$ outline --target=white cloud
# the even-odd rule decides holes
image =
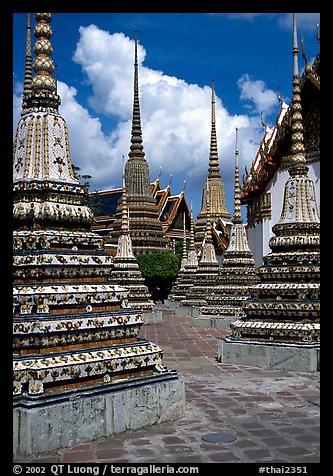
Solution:
[[[276,107],[277,101],[277,96],[275,92],[267,88],[264,82],[260,80],[253,80],[248,74],[244,74],[238,81],[237,84],[241,92],[240,99],[246,101],[246,106],[254,113],[259,113],[263,111],[269,113]]]
[[[91,190],[121,186],[122,155],[127,156],[129,151],[133,96],[133,76],[134,42],[122,33],[111,34],[93,25],[80,28],[80,38],[73,58],[82,68],[91,86],[92,94],[89,99],[89,105],[97,112],[95,117],[76,100],[76,89],[62,82],[58,82],[58,92],[61,98],[60,112],[68,124],[70,146],[72,162],[81,168],[80,174],[91,174]],[[138,49],[140,99],[144,151],[150,168],[151,179],[155,179],[162,165],[162,187],[169,179],[169,173],[173,175],[172,192],[179,193],[183,185],[183,180],[187,179],[187,198],[193,197],[194,216],[200,211],[202,189],[208,168],[211,122],[211,88],[187,83],[183,80],[143,66],[146,51],[140,43]],[[235,127],[239,128],[240,169],[242,174],[246,163],[249,169],[264,131],[258,118],[251,115],[231,115],[223,105],[220,98],[216,96],[216,123],[221,174],[226,186],[233,193],[235,142]],[[262,81],[253,81],[247,74],[240,79],[241,98],[253,104],[254,111],[266,110],[277,104],[276,94],[267,89]],[[118,124],[107,133],[103,129],[99,118],[101,114]],[[14,104],[17,118],[20,113],[19,95],[14,95]],[[227,199],[228,208],[232,213],[233,201]]]
[[[177,175],[180,183],[185,179],[202,184],[207,173],[209,156],[211,105],[211,88],[207,86],[202,88],[195,84],[188,84],[183,80],[156,70],[149,69],[142,64],[146,55],[144,47],[138,43],[139,80],[141,115],[144,148],[149,165],[152,179],[156,177],[161,165],[166,175],[173,174],[173,184]],[[120,179],[120,166],[112,168],[123,154],[127,157],[130,141],[130,124],[132,114],[134,41],[120,33],[111,34],[101,30],[94,25],[80,28],[80,37],[73,59],[82,66],[94,93],[89,99],[90,105],[99,113],[114,117],[120,122],[109,138],[110,154],[109,167],[104,170],[103,187],[107,187],[108,175],[119,173]],[[262,134],[262,130],[258,119],[252,120],[247,115],[233,116],[224,108],[220,99],[216,96],[216,120],[221,170],[224,180],[233,180],[234,148],[234,130],[237,124],[242,130],[240,136],[244,142],[247,163],[251,162]],[[258,82],[258,90],[247,96],[247,100],[256,101],[256,107],[270,107],[272,95],[276,106],[277,100],[273,92],[269,92],[262,83]],[[201,189],[195,192],[201,196]]]

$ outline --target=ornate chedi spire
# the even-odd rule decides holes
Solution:
[[[188,296],[189,292],[192,288],[193,284],[195,280],[195,274],[198,268],[198,259],[195,247],[194,238],[194,225],[192,211],[192,204],[191,206],[191,218],[190,241],[189,249],[185,260],[184,251],[185,245],[183,248],[183,259],[184,265],[180,270],[175,283],[170,292],[168,299],[175,301],[180,301],[184,299]],[[184,227],[185,230],[185,224]]]
[[[291,130],[291,157],[289,167],[289,178],[285,185],[282,210],[279,222],[272,227],[274,235],[270,240],[269,245],[272,251],[263,258],[264,264],[259,270],[260,283],[256,284],[250,291],[254,297],[244,302],[243,307],[246,317],[231,323],[232,335],[230,342],[239,342],[243,344],[247,341],[263,344],[268,342],[271,346],[276,345],[269,358],[282,368],[288,368],[317,370],[319,342],[319,311],[320,307],[319,294],[320,263],[319,258],[320,234],[320,222],[313,181],[309,178],[305,157],[298,68],[298,54],[296,20],[295,14],[293,20],[293,93],[290,106]],[[259,365],[269,365],[268,359],[262,359]],[[256,355],[255,346],[251,348],[251,355]],[[249,354],[245,358],[249,364]]]
[[[18,124],[14,141],[13,181],[14,185],[14,222],[27,226],[39,226],[47,224],[66,226],[71,226],[75,223],[85,224],[88,229],[93,221],[93,215],[87,204],[87,191],[74,176],[69,149],[67,124],[57,111],[61,99],[56,93],[56,85],[52,74],[54,70],[53,61],[51,57],[53,49],[50,39],[52,35],[51,22],[51,14],[45,13],[36,13],[35,17],[37,22],[34,31],[36,39],[34,49],[36,56],[33,63],[34,77],[30,79],[29,66],[25,70],[25,86],[22,115]],[[29,65],[29,53],[25,62]]]
[[[24,83],[23,89],[22,108],[22,115],[24,115],[26,111],[27,105],[26,101],[26,97],[31,94],[32,90],[31,88],[32,82],[32,64],[31,41],[31,30],[30,17],[30,13],[28,13],[27,16],[26,39],[26,60],[25,64]]]
[[[206,231],[206,224],[209,217],[212,226],[217,223],[220,219],[230,223],[231,216],[226,207],[226,201],[223,181],[221,177],[219,164],[216,129],[215,106],[215,101],[214,78],[212,82],[211,120],[211,136],[210,143],[209,166],[206,181],[203,189],[201,210],[198,215],[195,227],[195,242],[197,247],[200,247],[204,238]],[[209,209],[208,211],[207,204],[209,201]]]
[[[168,241],[162,230],[162,226],[159,220],[159,215],[157,206],[153,197],[150,182],[149,168],[145,156],[143,145],[140,110],[138,76],[137,38],[135,38],[134,82],[133,114],[132,119],[131,141],[129,157],[126,163],[125,172],[125,178],[127,199],[130,215],[130,231],[134,253],[163,252],[168,250],[166,248]],[[115,243],[118,239],[121,228],[121,200],[119,200],[117,209],[116,218],[112,226],[108,241],[110,243]]]
[[[176,413],[182,414],[183,402],[182,390],[169,387],[178,386],[176,374],[162,366],[162,348],[138,336],[143,322],[143,313],[127,306],[128,290],[116,284],[110,276],[112,257],[104,248],[104,240],[89,229],[93,215],[88,205],[84,186],[79,184],[72,174],[66,123],[57,110],[60,98],[55,94],[55,83],[52,77],[50,13],[36,13],[34,75],[32,82],[32,92],[26,95],[27,110],[18,123],[14,148],[13,310],[13,333],[14,453],[29,456],[57,450],[63,447],[108,435],[132,427],[129,415],[117,415],[114,395],[118,394],[131,413],[138,404],[130,401],[128,390],[135,388],[137,393],[148,385],[159,385],[163,381],[163,392],[170,390],[166,404],[161,396],[142,404],[148,408],[156,404],[157,411],[155,421],[151,420],[151,413],[135,423],[135,428],[156,422],[175,395]],[[105,407],[112,416],[105,426]],[[92,417],[94,421],[93,434],[91,428]]]
[[[204,317],[213,315],[217,317],[226,318],[233,318],[243,316],[242,304],[249,296],[248,290],[250,285],[255,284],[259,279],[256,270],[252,252],[249,248],[246,231],[242,218],[241,212],[240,191],[239,171],[238,160],[239,153],[238,148],[238,128],[236,128],[235,167],[234,196],[234,209],[233,222],[229,244],[224,255],[222,266],[220,269],[219,284],[211,290],[211,294],[207,298],[207,305],[200,308],[200,312]],[[226,322],[230,325],[230,319]]]
[[[144,283],[144,279],[141,273],[136,259],[133,252],[131,239],[129,229],[129,216],[126,197],[125,175],[123,171],[123,188],[122,211],[122,218],[121,233],[118,240],[117,252],[114,261],[114,267],[112,270],[111,277],[118,285],[126,287],[129,291],[127,298],[129,306],[134,309],[138,309],[144,312],[151,311],[154,309],[154,305],[147,287]]]

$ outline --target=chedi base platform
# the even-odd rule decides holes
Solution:
[[[269,342],[249,341],[239,340],[229,337],[218,340],[218,362],[252,366],[270,370],[287,370],[305,372],[312,372],[320,370],[320,349],[319,344],[291,344]]]
[[[134,430],[183,417],[185,412],[185,390],[184,382],[179,379],[176,372],[171,370],[161,375],[145,377],[114,383],[109,383],[94,389],[78,389],[51,393],[36,397],[28,396],[19,397],[14,404],[13,429],[13,450],[14,456],[37,456],[82,443],[109,437],[127,430]]]

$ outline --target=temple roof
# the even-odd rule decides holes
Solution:
[[[159,219],[162,224],[164,230],[168,231],[170,227],[182,229],[182,223],[177,219],[178,211],[185,210],[186,216],[186,228],[190,230],[190,214],[183,189],[179,194],[173,195],[171,193],[170,183],[163,189],[161,190],[159,176],[155,181],[150,183],[152,193],[159,211]],[[96,224],[93,228],[102,233],[102,228],[109,228],[115,218],[118,201],[122,195],[123,188],[117,188],[113,189],[109,189],[97,192],[90,193],[90,198],[93,204],[95,204],[97,210],[95,213]]]

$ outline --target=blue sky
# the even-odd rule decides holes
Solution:
[[[260,112],[269,127],[274,125],[279,106],[276,94],[278,88],[284,101],[289,103],[292,90],[292,13],[53,13],[51,25],[53,32],[53,59],[57,67],[58,91],[62,100],[60,112],[68,124],[72,162],[81,168],[81,174],[91,175],[90,190],[103,190],[121,185],[122,155],[126,158],[129,152],[133,94],[134,30],[138,30],[139,80],[143,143],[152,181],[156,178],[162,166],[161,186],[166,187],[172,174],[171,190],[175,194],[180,193],[186,179],[186,197],[189,204],[192,197],[194,219],[200,211],[202,191],[208,168],[211,116],[211,79],[215,79],[216,109],[216,123],[221,174],[225,184],[227,208],[233,214],[233,183],[235,148],[235,127],[239,127],[239,161],[241,177],[245,166],[249,169],[264,132],[260,119]],[[25,57],[26,13],[14,13],[13,18],[13,124],[14,132],[20,115]],[[301,54],[301,38],[304,37],[305,51],[310,62],[318,52],[317,27],[320,13],[298,13],[299,66],[302,73],[305,64]],[[32,28],[35,21],[32,13]]]

